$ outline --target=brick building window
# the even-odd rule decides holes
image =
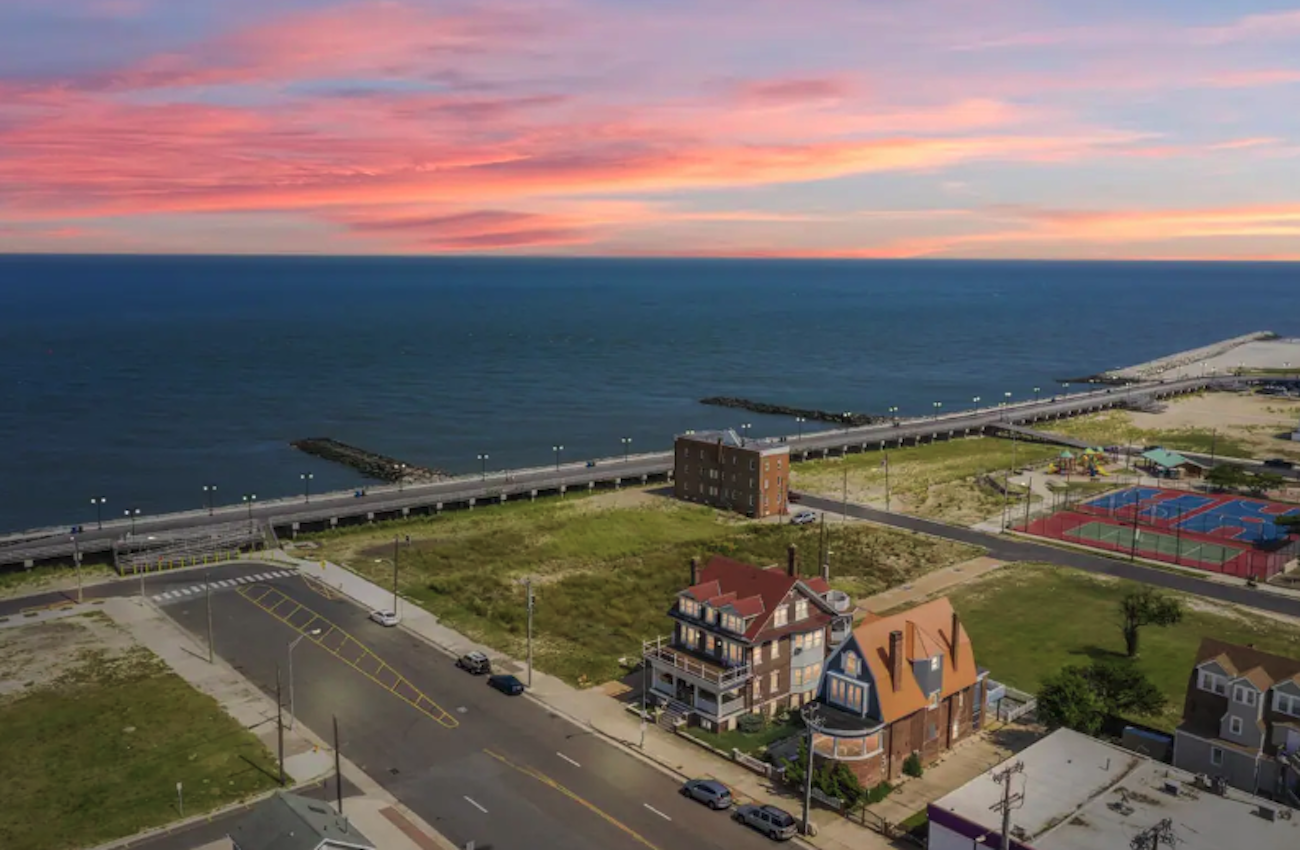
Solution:
[[[851,650],[844,653],[842,666],[846,675],[856,678],[860,675],[861,671],[859,656]]]

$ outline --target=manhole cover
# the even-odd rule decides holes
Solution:
[[[399,769],[398,769],[394,767],[390,767],[389,770],[390,774],[394,775],[398,775],[400,773]]]

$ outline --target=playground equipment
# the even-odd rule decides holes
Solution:
[[[1080,474],[1092,477],[1107,476],[1111,474],[1100,464],[1108,458],[1102,450],[1094,448],[1088,448],[1077,456],[1068,449],[1063,450],[1058,456],[1047,468],[1047,474]]]

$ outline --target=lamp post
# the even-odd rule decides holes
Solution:
[[[937,421],[942,406],[942,402],[936,401],[932,403],[935,411],[934,417]]]
[[[136,525],[136,519],[140,514],[141,512],[139,508],[129,508],[124,511],[124,515],[130,519],[131,526],[130,528],[130,532],[134,537]]]
[[[557,444],[553,446],[553,451],[555,455],[555,466],[557,471],[559,470],[561,461],[561,454],[564,449],[563,445]]]
[[[624,437],[620,439],[623,446],[625,462],[629,460],[630,456],[630,446],[632,442],[632,437]]]
[[[817,716],[818,706],[815,702],[806,704],[801,711],[808,733],[807,747],[808,755],[808,761],[805,767],[804,797],[803,804],[802,831],[804,835],[809,835],[812,782],[814,759],[814,735],[819,718]]]
[[[301,634],[291,642],[288,647],[288,669],[290,704],[290,719],[289,728],[293,730],[296,720],[296,711],[294,693],[293,658],[293,650],[303,639],[309,636],[314,637],[318,636],[321,632],[321,628],[315,628],[306,633]]]
[[[973,396],[972,401],[975,410],[978,410],[981,400],[981,396]]]
[[[399,486],[399,492],[404,491],[405,473],[408,465],[404,463],[397,463],[395,467],[397,474],[397,482]]]
[[[481,453],[476,454],[481,466],[481,480],[486,481],[486,463],[490,458],[489,453]]]
[[[83,602],[82,585],[81,566],[82,557],[79,549],[79,542],[75,533],[69,537],[74,547],[74,566],[76,571],[77,587],[77,601],[79,604]]]
[[[752,427],[752,423],[744,423],[739,426],[742,438],[742,445],[744,445],[747,441],[750,430]]]
[[[97,526],[101,531],[103,526],[102,517],[102,509],[107,500],[104,496],[90,499],[92,505],[96,505],[97,515]]]
[[[214,506],[214,498],[217,487],[213,484],[207,484],[202,487],[205,496],[205,500],[207,507],[209,516],[213,516]]]
[[[798,441],[801,442],[802,440],[803,426],[806,420],[806,418],[802,416],[797,416],[795,419],[797,425],[798,433]]]
[[[888,412],[892,418],[895,424],[897,424],[899,419],[899,407],[895,405],[888,408]]]
[[[1066,381],[1062,382],[1063,390],[1065,394],[1069,394],[1070,382]]]
[[[242,500],[247,504],[248,520],[251,532],[253,524],[253,518],[252,513],[253,505],[257,498],[256,494],[251,493],[243,494]]]
[[[1005,403],[1009,405],[1011,403],[1012,393],[1008,391],[1003,394],[1006,400]]]
[[[1035,402],[1039,401],[1039,395],[1042,389],[1036,385],[1033,389],[1034,396],[1035,398]]]
[[[399,544],[399,539],[396,534],[394,537],[394,547],[393,564],[394,568],[393,583],[393,595],[394,599],[393,612],[395,616],[398,614],[398,566]]]
[[[314,477],[313,473],[309,472],[304,472],[300,474],[300,478],[303,482],[304,488],[304,497],[305,503],[310,503],[310,483]]]

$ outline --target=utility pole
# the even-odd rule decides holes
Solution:
[[[76,572],[77,586],[77,600],[78,604],[83,603],[83,596],[81,566],[82,557],[79,548],[78,536],[74,534],[70,537],[74,547],[74,567]]]
[[[1169,847],[1176,847],[1179,840],[1173,829],[1172,819],[1166,818],[1151,827],[1141,832],[1132,839],[1130,845],[1131,850],[1157,850],[1162,844]]]
[[[802,829],[804,835],[809,835],[812,783],[812,778],[814,770],[814,728],[817,721],[817,708],[816,703],[808,703],[803,712],[805,724],[808,731],[807,745],[808,759],[805,769],[804,797],[803,806]]]
[[[533,626],[534,599],[532,588],[532,577],[525,579],[527,605],[527,687],[532,688],[533,658],[532,636]]]
[[[847,523],[848,491],[848,467],[846,463],[843,472],[843,504],[842,521]]]
[[[883,458],[882,465],[884,469],[885,483],[885,508],[887,512],[890,511],[890,494],[889,465],[888,456],[886,452]]]
[[[396,617],[398,614],[398,566],[399,544],[399,537],[395,535],[394,540],[394,551],[393,564],[394,568],[393,583],[393,612]]]
[[[641,706],[640,739],[640,748],[644,751],[644,745],[647,722],[646,723],[647,705],[648,675],[649,664],[647,659],[643,655],[642,664],[643,670],[642,683]]]
[[[279,784],[283,787],[286,783],[284,763],[284,728],[283,724],[280,667],[277,662],[276,669],[277,724],[279,771]]]
[[[1217,429],[1213,429],[1212,431],[1211,454],[1210,462],[1211,468],[1215,462],[1217,443]]]
[[[990,807],[995,811],[1000,811],[1002,815],[1001,838],[1000,850],[1009,850],[1010,846],[1011,816],[1011,811],[1023,804],[1024,796],[1023,792],[1012,793],[1012,777],[1024,771],[1023,761],[1018,761],[991,776],[992,780],[1003,786],[1001,801]]]
[[[1025,530],[1027,533],[1030,520],[1030,507],[1032,491],[1032,480],[1031,478],[1026,493],[1024,518]]]
[[[825,520],[825,512],[822,512],[820,520],[819,547],[819,566],[824,565],[827,559],[825,555],[827,534]]]
[[[206,603],[207,625],[208,649],[208,659],[210,664],[214,663],[213,621],[212,616],[210,573],[204,573]]]
[[[1142,501],[1139,495],[1135,509],[1133,523],[1133,532],[1130,553],[1130,562],[1135,561],[1136,552],[1138,540],[1140,534],[1139,527],[1139,520],[1141,509]]]
[[[340,763],[340,754],[337,717],[333,716],[333,732],[336,786],[337,806],[339,814],[342,815],[343,811],[343,804],[342,781]]]

